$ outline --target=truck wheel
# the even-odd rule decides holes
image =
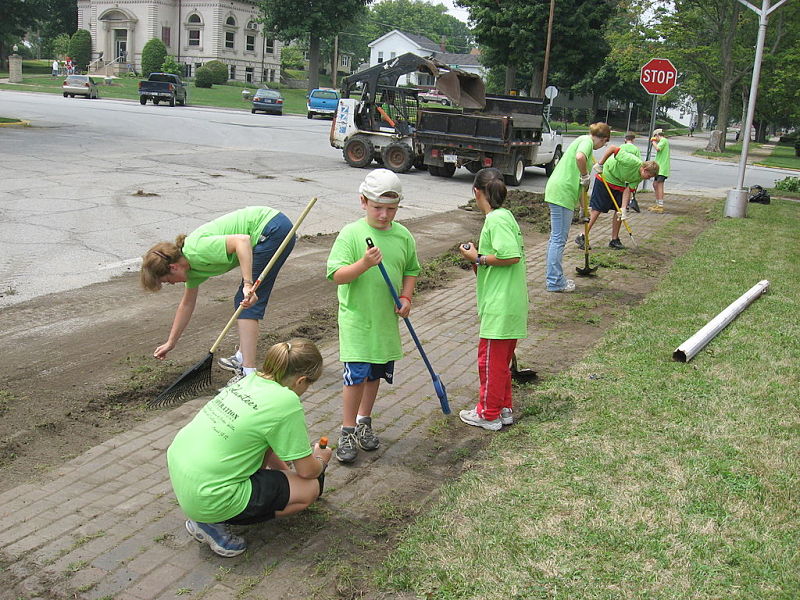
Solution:
[[[414,169],[424,171],[428,170],[428,166],[424,163],[424,159],[422,156],[418,156],[414,159],[413,163]]]
[[[141,97],[140,98],[140,103],[141,105],[145,105],[147,102],[147,98],[143,96]]]
[[[449,178],[453,176],[456,170],[456,165],[452,163],[446,163],[441,167],[439,167],[439,176]]]
[[[522,157],[516,155],[513,160],[513,171],[509,174],[504,174],[504,180],[507,186],[519,186],[524,175],[524,170],[525,166]]]
[[[356,135],[349,139],[346,143],[343,150],[344,158],[349,165],[353,167],[360,168],[366,167],[372,161],[374,153],[374,147],[371,141],[364,136]]]
[[[469,162],[464,165],[469,172],[473,174],[477,173],[482,167],[480,161],[475,160]]]
[[[169,100],[169,103],[170,107],[174,107],[175,105],[175,97],[173,96],[171,96]]]
[[[547,177],[551,176],[555,169],[562,156],[562,152],[560,147],[555,150],[553,158],[550,162],[545,165],[545,170]]]
[[[394,142],[387,145],[382,152],[382,157],[384,166],[395,173],[404,173],[411,169],[413,161],[413,156],[411,148],[408,144],[400,142]]]
[[[161,99],[155,98],[154,97],[152,101],[154,105],[158,105]]]
[[[440,167],[433,165],[429,165],[428,170],[429,173],[433,176],[441,176]]]
[[[307,115],[307,119],[313,119],[313,117],[314,113],[310,112],[308,112]]]

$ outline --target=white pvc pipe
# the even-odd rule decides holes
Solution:
[[[677,348],[673,353],[673,359],[679,362],[688,362],[709,342],[746,308],[756,299],[766,292],[770,284],[768,280],[762,280],[726,308],[696,333]]]

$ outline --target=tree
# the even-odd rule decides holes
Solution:
[[[156,72],[160,72],[162,66],[167,56],[167,50],[165,45],[159,38],[152,38],[144,46],[142,52],[142,58],[141,63],[142,73],[146,78],[151,73]]]
[[[82,71],[86,70],[91,58],[91,36],[90,32],[84,29],[78,29],[73,35],[70,41],[69,48],[69,54],[77,71]]]
[[[168,73],[176,75],[183,75],[183,66],[177,62],[175,58],[168,54],[161,65],[161,72]]]
[[[268,0],[261,3],[265,33],[270,33],[282,41],[301,40],[307,39],[309,52],[309,91],[319,86],[320,48],[321,39],[331,37],[353,21],[360,12],[364,10],[370,0]]]
[[[286,46],[281,49],[281,68],[284,69],[298,70],[303,68],[304,64],[303,52],[299,48],[291,46]]]
[[[1,0],[0,5],[0,66],[7,67],[7,58],[10,47],[21,39],[29,27],[33,24],[38,13],[39,8],[36,3],[24,0]]]
[[[226,64],[218,60],[213,60],[206,63],[204,66],[209,69],[212,75],[212,83],[220,85],[224,85],[228,80],[229,71]]]
[[[70,36],[64,33],[60,34],[50,41],[50,52],[53,58],[62,58],[68,55],[69,52]]]

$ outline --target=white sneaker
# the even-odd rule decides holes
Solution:
[[[500,418],[490,421],[479,417],[475,409],[470,410],[464,410],[460,411],[459,416],[462,421],[463,422],[469,425],[480,427],[492,431],[499,431],[502,427],[502,423]]]
[[[226,370],[234,372],[238,372],[242,367],[242,363],[237,357],[237,353],[229,357],[221,357],[217,360],[220,367]],[[237,345],[236,350],[238,353],[239,348]]]
[[[501,409],[500,418],[502,425],[506,426],[508,425],[512,425],[514,422],[513,412],[512,409],[506,408]]]

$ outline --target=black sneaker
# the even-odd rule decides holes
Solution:
[[[641,213],[640,208],[637,201],[635,197],[631,197],[629,201],[628,208],[632,210],[637,213]]]
[[[619,238],[615,238],[617,239],[612,239],[609,244],[609,248],[611,248],[617,250],[625,249],[625,247],[621,242]]]

